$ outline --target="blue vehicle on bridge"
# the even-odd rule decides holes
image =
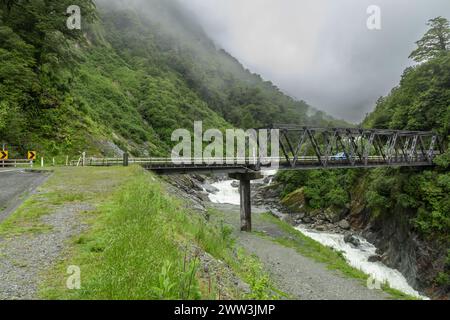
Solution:
[[[339,153],[333,156],[331,156],[331,160],[336,161],[340,161],[340,160],[342,161],[347,160],[347,157],[345,153],[344,152],[340,152],[342,153]]]

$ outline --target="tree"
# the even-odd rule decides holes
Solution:
[[[450,25],[449,21],[445,18],[441,17],[436,18],[432,19],[426,24],[431,27],[427,32],[422,39],[417,42],[418,48],[412,52],[409,58],[413,59],[417,62],[422,62],[436,57],[440,55],[450,49]]]

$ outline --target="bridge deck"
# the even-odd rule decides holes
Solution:
[[[223,164],[224,165],[196,164],[181,164],[177,165],[173,164],[141,164],[145,169],[153,171],[159,174],[169,175],[170,174],[192,174],[223,173],[227,174],[234,173],[242,173],[262,171],[277,170],[285,171],[288,170],[314,170],[323,169],[327,170],[340,169],[370,168],[387,167],[432,167],[435,165],[427,161],[409,162],[393,162],[373,161],[366,163],[368,164],[358,161],[353,164],[341,161],[332,161],[324,165],[318,162],[307,161],[305,162],[299,162],[294,166],[284,160],[277,165],[261,166],[254,164],[229,165]]]
[[[205,159],[200,162],[198,159],[182,163],[174,163],[170,158],[132,158],[128,159],[128,164],[138,164],[148,170],[167,175],[174,174],[198,174],[221,173],[225,174],[236,173],[243,173],[274,170],[302,170],[335,169],[370,168],[385,167],[431,167],[435,165],[424,157],[418,157],[414,159],[407,159],[404,157],[393,158],[387,161],[381,157],[370,157],[366,160],[357,159],[349,160],[339,160],[327,158],[321,158],[321,162],[317,157],[304,157],[297,159],[294,163],[283,158],[268,158],[264,159],[266,163],[270,160],[270,164],[259,164],[255,159],[225,159],[215,162],[211,159]],[[92,166],[114,166],[123,165],[123,158],[103,158],[101,159],[91,158],[86,160],[85,165]]]

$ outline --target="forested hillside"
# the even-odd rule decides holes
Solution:
[[[384,262],[402,271],[407,277],[411,284],[427,291],[428,295],[448,297],[450,285],[450,155],[447,150],[447,154],[436,159],[437,168],[428,170],[414,169],[394,169],[323,171],[282,173],[277,180],[285,185],[283,196],[291,194],[290,199],[294,196],[305,205],[309,214],[314,215],[321,211],[332,211],[341,218],[347,217],[356,229],[364,229],[365,236],[384,252]],[[413,130],[437,130],[444,138],[450,134],[450,28],[448,21],[443,18],[436,18],[429,22],[430,29],[411,56],[419,64],[405,70],[400,83],[389,95],[378,100],[375,110],[363,121],[363,126],[369,128],[383,128]]]
[[[323,113],[315,111],[303,101],[296,101],[285,95],[276,86],[247,70],[233,57],[215,45],[189,15],[173,0],[153,0],[143,3],[130,1],[125,5],[112,1],[98,1],[96,7],[91,0],[78,1],[82,14],[82,30],[67,30],[65,12],[71,1],[0,0],[0,143],[6,144],[14,158],[28,149],[38,150],[40,155],[56,156],[75,155],[82,151],[92,154],[112,155],[126,149],[135,155],[167,155],[172,131],[177,128],[192,128],[194,120],[202,120],[205,127],[225,128],[233,126],[246,128],[263,126],[276,122],[291,122],[305,124],[326,125],[331,122],[342,125]]]

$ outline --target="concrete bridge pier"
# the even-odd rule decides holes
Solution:
[[[259,172],[253,172],[249,173],[232,173],[228,175],[232,179],[240,181],[240,211],[241,227],[241,231],[250,232],[252,231],[251,206],[251,181],[254,180],[262,179],[263,175]]]

